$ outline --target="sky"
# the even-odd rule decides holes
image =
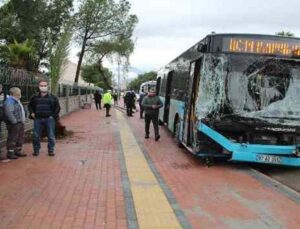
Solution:
[[[300,6],[300,0],[197,0],[129,0],[132,6],[131,12],[137,15],[139,19],[134,35],[136,42],[135,50],[130,60],[132,66],[144,71],[157,70],[166,64],[213,31],[217,33],[248,33],[273,34],[282,30],[291,32],[300,37],[300,16],[299,12]]]

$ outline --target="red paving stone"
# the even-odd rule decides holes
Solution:
[[[246,171],[249,170],[241,165],[220,164],[209,168],[200,162],[199,158],[193,156],[183,149],[179,149],[175,144],[170,133],[165,127],[161,128],[161,139],[158,143],[154,141],[153,131],[149,140],[144,140],[144,122],[138,118],[140,116],[136,113],[133,118],[129,118],[131,126],[139,140],[144,146],[159,173],[172,192],[182,210],[193,228],[300,228],[300,205],[294,202],[285,196],[262,183],[251,176]]]
[[[118,157],[118,148],[115,137],[116,123],[115,118],[108,119],[104,117],[104,111],[98,112],[94,110],[81,110],[62,119],[68,130],[74,131],[74,136],[57,141],[56,156],[51,158],[46,155],[46,143],[42,143],[42,149],[39,157],[31,157],[32,149],[30,144],[25,144],[24,151],[30,156],[8,163],[0,163],[0,228],[123,228],[127,227],[124,198],[121,183],[121,175]]]
[[[46,155],[46,143],[43,143],[43,149],[40,156],[36,158],[31,155],[13,162],[0,164],[0,228],[128,228],[127,222],[124,197],[122,188],[120,166],[116,135],[117,125],[114,115],[109,119],[104,118],[104,111],[98,112],[94,110],[82,110],[64,118],[63,122],[69,130],[74,131],[74,136],[57,141],[57,155],[52,158]],[[161,138],[160,142],[155,142],[152,135],[149,140],[144,140],[143,123],[136,113],[134,118],[129,119],[134,132],[154,163],[155,168],[168,186],[187,219],[193,228],[299,228],[300,222],[300,206],[285,196],[268,187],[248,174],[243,166],[222,164],[208,168],[197,159],[185,151],[176,147],[169,132],[161,128]],[[31,153],[32,149],[30,144],[26,144],[24,152]]]

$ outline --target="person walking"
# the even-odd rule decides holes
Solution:
[[[141,92],[139,96],[139,100],[140,114],[140,119],[141,119],[145,118],[143,117],[144,109],[142,105],[142,102],[146,95],[146,93],[142,92]]]
[[[21,90],[16,87],[12,87],[9,91],[9,98],[5,102],[3,107],[4,111],[4,119],[6,123],[8,133],[7,136],[7,159],[18,159],[18,157],[26,157],[27,155],[22,152],[22,148],[24,141],[24,131],[25,115],[25,111],[23,106],[20,101],[21,97]]]
[[[106,117],[112,116],[109,113],[112,103],[113,97],[112,99],[111,90],[107,90],[107,91],[103,96],[103,102],[104,106],[106,109]]]
[[[118,96],[117,92],[114,92],[112,96],[114,101],[114,105],[118,105]]]
[[[94,98],[97,111],[99,108],[101,110],[102,109],[101,104],[102,96],[100,92],[98,91],[97,90],[94,94]]]
[[[48,139],[48,156],[55,156],[54,150],[55,146],[55,130],[56,120],[58,120],[59,116],[60,109],[60,105],[57,97],[48,92],[48,80],[41,80],[39,83],[39,93],[33,95],[29,102],[28,109],[30,113],[30,118],[34,119],[33,134],[33,156],[38,156],[41,147],[40,142],[40,138],[43,130],[45,127]]]
[[[136,96],[134,92],[134,91],[131,90],[127,92],[125,96],[126,105],[127,115],[128,116],[133,116],[132,113],[133,113],[133,109],[135,101]]]
[[[142,104],[143,107],[145,111],[145,138],[148,139],[149,137],[150,132],[149,131],[151,121],[152,121],[154,129],[155,135],[155,141],[157,141],[160,139],[158,121],[159,110],[163,105],[163,104],[159,97],[156,95],[155,88],[151,88],[147,96],[143,99]]]

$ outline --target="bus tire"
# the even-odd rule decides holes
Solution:
[[[180,140],[179,141],[180,127],[180,122],[181,121],[177,120],[175,126],[174,136],[175,142],[177,146],[177,147],[182,148],[183,148],[183,146]]]

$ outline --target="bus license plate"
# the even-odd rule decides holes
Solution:
[[[256,161],[268,163],[281,164],[281,158],[279,156],[263,155],[261,154],[256,156]]]

